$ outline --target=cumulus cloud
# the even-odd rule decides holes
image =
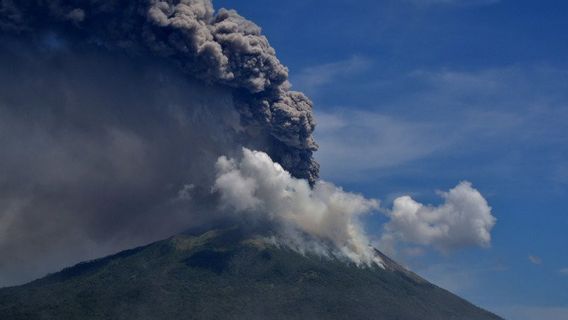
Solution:
[[[442,252],[448,252],[465,247],[472,246],[488,247],[491,243],[491,231],[496,221],[486,200],[469,182],[462,182],[447,192],[439,193],[445,202],[438,206],[430,206],[419,203],[408,196],[398,197],[394,202],[393,209],[386,212],[390,220],[384,227],[384,233],[381,240],[382,245],[391,249],[397,242],[401,242],[433,247]]]
[[[277,163],[273,162],[266,153],[243,149],[242,157],[238,160],[220,156],[217,162],[217,176],[214,189],[220,196],[222,205],[239,214],[243,214],[260,221],[266,221],[275,228],[281,240],[293,248],[303,251],[309,250],[313,243],[306,242],[302,235],[307,235],[323,241],[319,244],[331,243],[331,250],[338,250],[343,255],[348,257],[357,264],[381,263],[380,257],[376,256],[359,222],[360,217],[378,208],[378,201],[370,200],[356,194],[346,192],[330,183],[318,180],[312,190],[306,180],[294,178]]]

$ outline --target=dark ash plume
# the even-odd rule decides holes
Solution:
[[[36,35],[53,30],[69,35],[81,42],[98,45],[113,50],[124,50],[133,54],[150,53],[159,57],[171,59],[187,74],[211,83],[225,85],[236,89],[237,106],[248,127],[267,133],[271,140],[268,152],[273,159],[279,162],[296,177],[305,178],[313,183],[318,177],[318,166],[311,155],[317,148],[312,136],[315,126],[311,102],[303,94],[289,90],[287,68],[281,64],[266,37],[262,35],[259,27],[241,16],[236,11],[222,9],[215,13],[211,0],[172,0],[166,1],[148,0],[126,1],[68,0],[51,1],[33,0],[0,0],[0,29],[28,35]]]
[[[295,176],[316,183],[318,167],[311,154],[317,149],[312,137],[314,126],[311,103],[303,94],[289,91],[287,68],[281,64],[259,27],[230,10],[214,11],[210,0],[151,1],[49,0],[0,0],[0,167],[0,286],[16,284],[86,259],[90,259],[169,236],[185,229],[228,220],[217,208],[218,200],[211,190],[215,180],[214,164],[220,156],[235,157],[245,147],[265,152]]]

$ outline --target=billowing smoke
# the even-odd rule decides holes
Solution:
[[[462,182],[448,192],[440,193],[445,202],[436,207],[420,204],[408,196],[399,197],[394,202],[392,210],[387,211],[390,221],[384,226],[385,232],[382,237],[382,245],[391,248],[397,243],[407,243],[426,246],[431,246],[445,253],[468,246],[475,246],[488,247],[491,243],[491,231],[496,221],[486,200],[469,182]]]
[[[251,218],[268,222],[274,226],[280,237],[287,245],[302,251],[314,246],[318,247],[317,251],[324,253],[331,247],[331,254],[338,250],[341,256],[347,257],[358,264],[381,264],[381,260],[374,253],[360,223],[360,216],[378,208],[378,202],[358,195],[346,192],[330,183],[318,181],[312,190],[306,180],[294,178],[277,163],[273,162],[266,153],[244,149],[241,159],[230,159],[221,156],[217,162],[217,176],[214,188],[221,196],[221,204],[235,214],[248,214]],[[311,242],[303,235],[314,236],[323,242]]]
[[[216,196],[210,192],[215,179],[214,164],[219,156],[240,154],[242,147],[253,148],[267,153],[295,176],[315,183],[319,168],[311,156],[316,147],[312,137],[314,126],[311,103],[304,95],[289,90],[287,69],[279,61],[259,27],[230,10],[215,11],[209,0],[70,1],[0,0],[0,169],[0,286],[17,283],[76,262],[162,238],[192,227],[226,219],[217,213]]]
[[[346,192],[330,183],[320,180],[311,189],[306,180],[294,178],[277,163],[273,162],[266,153],[245,149],[242,155],[236,158],[220,157],[216,163],[217,175],[213,191],[220,194],[220,204],[230,214],[235,214],[264,225],[271,225],[281,242],[300,251],[313,251],[326,255],[343,256],[360,265],[382,264],[382,260],[376,256],[361,222],[363,216],[382,210],[388,217],[379,245],[392,254],[396,254],[397,246],[406,244],[432,247],[445,253],[471,246],[488,247],[491,243],[491,231],[496,221],[484,197],[466,181],[447,192],[439,192],[445,202],[437,207],[422,205],[406,195],[395,199],[392,209],[380,209],[378,200],[367,199],[360,195]]]
[[[208,83],[224,85],[235,89],[235,102],[250,135],[262,135],[268,142],[270,155],[296,176],[308,179],[313,183],[318,175],[318,167],[311,155],[316,148],[312,135],[315,125],[312,113],[312,104],[302,93],[289,91],[288,70],[280,62],[258,26],[240,16],[233,10],[222,9],[215,13],[211,0],[137,0],[133,1],[63,0],[50,1],[36,0],[0,0],[0,27],[5,32],[36,38],[51,33],[64,35],[78,47],[94,46],[138,56],[143,55],[166,58],[183,72]]]
[[[108,0],[0,0],[0,197],[0,286],[20,283],[80,261],[156,240],[193,227],[245,220],[270,230],[274,241],[297,250],[348,258],[359,265],[380,264],[359,221],[363,215],[377,211],[378,201],[366,199],[318,179],[318,166],[311,156],[317,147],[311,135],[315,127],[311,102],[301,93],[290,91],[287,68],[281,64],[259,27],[230,10],[215,11],[210,0]],[[448,203],[439,208],[422,207],[409,198],[398,199],[384,237],[447,249],[466,244],[488,245],[492,219],[486,201],[466,184],[444,195]]]

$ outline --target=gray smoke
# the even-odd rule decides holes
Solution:
[[[169,236],[188,228],[228,220],[218,209],[218,195],[210,191],[216,179],[214,165],[220,156],[236,157],[246,147],[265,152],[295,176],[316,183],[318,168],[311,155],[317,148],[312,137],[314,126],[311,103],[303,94],[289,91],[287,70],[279,61],[259,27],[230,10],[214,11],[210,1],[82,1],[0,0],[0,217],[0,286],[20,283],[79,261],[93,258]]]
[[[269,155],[297,177],[305,178],[313,183],[318,178],[318,167],[311,155],[317,148],[312,136],[315,125],[312,113],[312,104],[302,93],[289,91],[288,70],[279,61],[268,41],[258,26],[242,17],[236,11],[222,9],[215,13],[211,0],[175,0],[163,1],[151,0],[123,1],[71,0],[67,1],[17,0],[0,0],[0,28],[25,35],[36,36],[49,30],[58,31],[72,37],[77,42],[93,44],[113,50],[127,51],[132,54],[149,54],[170,59],[185,73],[210,83],[225,85],[236,89],[237,106],[248,127],[267,132],[273,141]]]

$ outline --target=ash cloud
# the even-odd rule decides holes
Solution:
[[[266,133],[274,147],[269,150],[270,155],[296,176],[308,179],[312,183],[318,178],[318,166],[311,156],[317,148],[312,136],[315,125],[310,100],[301,93],[289,91],[288,70],[277,58],[275,52],[258,26],[239,15],[236,11],[221,9],[216,12],[210,0],[176,0],[162,1],[156,0],[118,1],[74,0],[64,1],[18,0],[1,0],[0,5],[0,28],[32,37],[48,30],[65,34],[79,44],[92,44],[115,51],[122,51],[139,55],[148,54],[168,59],[174,63],[185,73],[210,83],[223,85],[236,89],[237,105],[240,112],[247,122],[247,126]]]
[[[97,257],[169,236],[193,226],[216,223],[228,219],[217,210],[216,195],[210,192],[215,179],[214,164],[220,155],[235,156],[244,146],[266,152],[294,175],[314,183],[318,176],[318,166],[311,156],[317,147],[312,137],[315,124],[312,114],[312,104],[303,94],[289,90],[287,68],[281,64],[260,28],[231,10],[215,10],[209,0],[150,1],[78,1],[0,0],[0,146],[0,256],[0,286],[17,284],[80,261]]]
[[[169,236],[191,226],[202,224],[216,219],[210,187],[213,180],[212,165],[221,154],[230,154],[249,139],[243,131],[231,90],[225,87],[209,85],[187,78],[163,61],[156,61],[147,57],[134,59],[115,53],[69,51],[63,41],[48,40],[44,45],[14,44],[10,48],[0,45],[0,131],[0,227],[0,285],[17,283],[82,260],[93,258]]]

